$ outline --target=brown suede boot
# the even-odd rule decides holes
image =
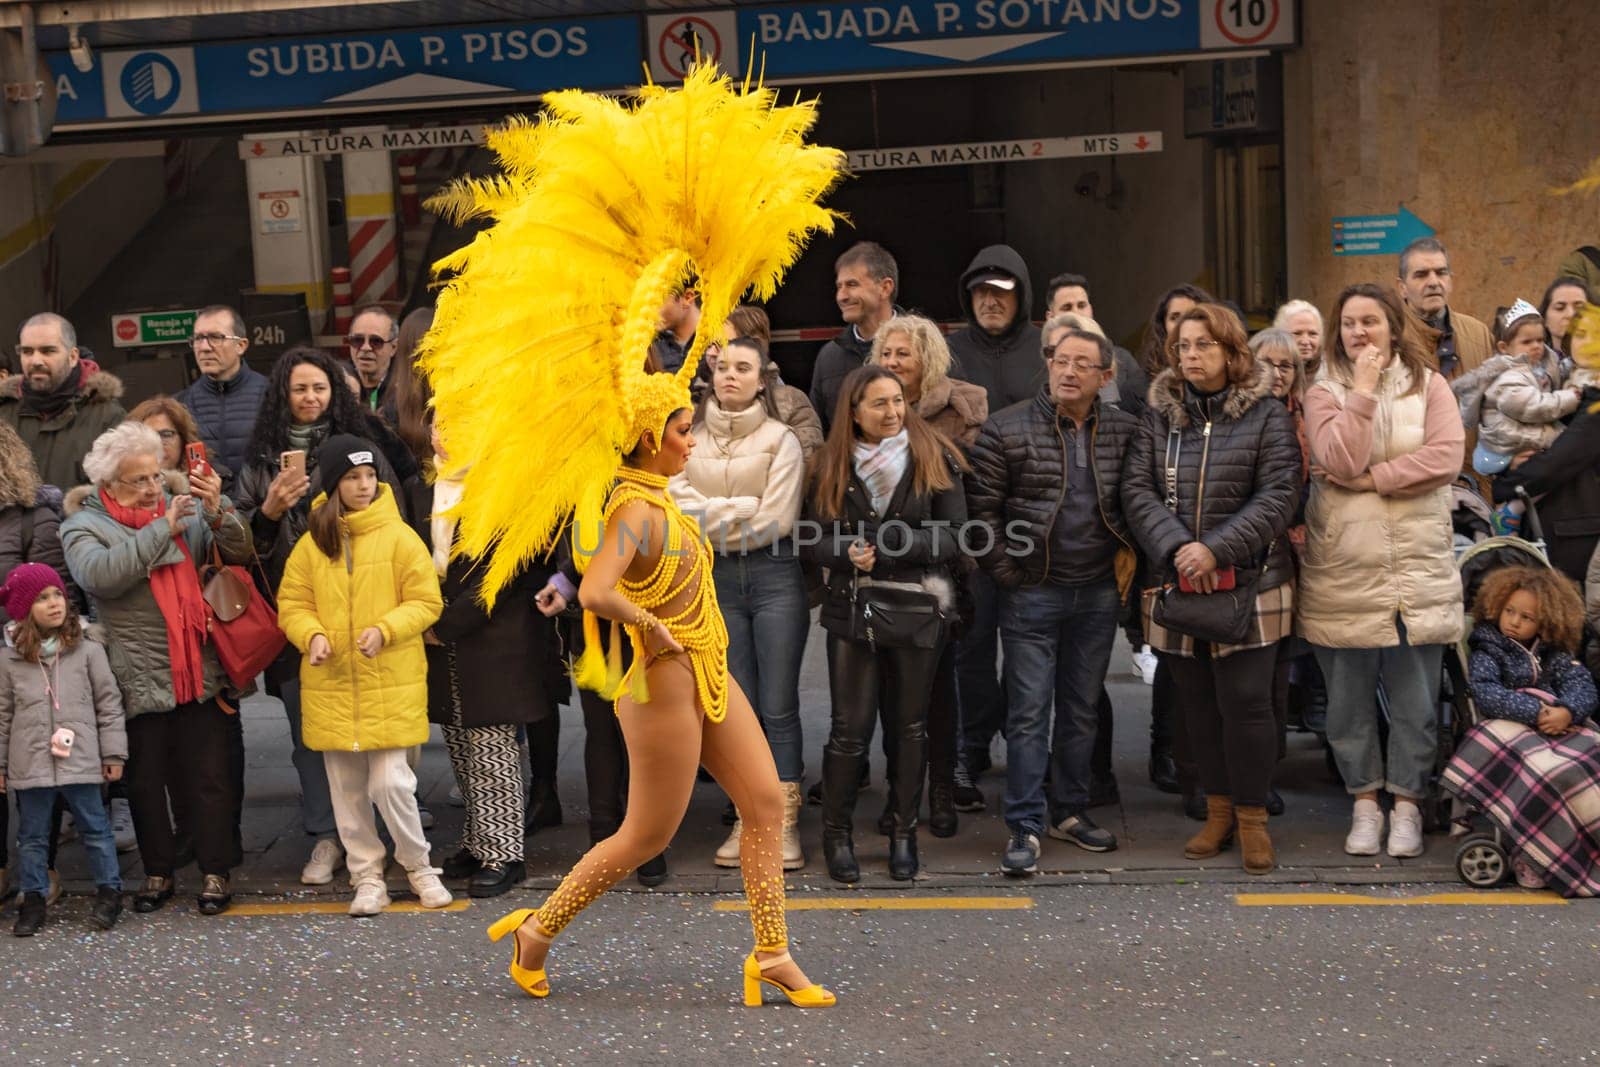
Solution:
[[[1264,874],[1276,869],[1275,852],[1267,832],[1268,813],[1264,807],[1251,807],[1241,806],[1235,810],[1238,826],[1244,870],[1251,874]]]
[[[1234,832],[1235,811],[1231,798],[1226,796],[1216,796],[1208,794],[1205,798],[1207,807],[1207,818],[1205,824],[1185,845],[1184,856],[1190,859],[1203,859],[1213,857],[1231,844]]]

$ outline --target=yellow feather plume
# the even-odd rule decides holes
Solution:
[[[462,553],[491,560],[482,586],[488,604],[525,563],[548,550],[576,511],[579,550],[596,548],[601,504],[620,464],[646,430],[659,433],[672,411],[683,406],[705,347],[744,293],[769,299],[813,232],[830,232],[837,214],[818,204],[843,171],[843,153],[804,142],[815,119],[814,101],[778,107],[770,89],[740,90],[703,63],[675,90],[647,84],[630,103],[571,90],[547,94],[539,121],[517,120],[487,139],[504,172],[488,179],[459,182],[429,203],[451,219],[490,218],[494,225],[434,267],[446,276],[432,328],[420,345],[421,366],[431,381],[438,424],[450,459],[465,470],[463,499],[456,511]],[[644,366],[663,302],[692,278],[702,300],[701,328],[678,374],[646,374]]]

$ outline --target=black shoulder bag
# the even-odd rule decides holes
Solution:
[[[1151,619],[1163,628],[1215,645],[1233,645],[1242,643],[1248,635],[1256,612],[1256,605],[1262,574],[1261,568],[1235,567],[1236,581],[1233,589],[1216,591],[1208,594],[1183,592],[1175,582],[1163,585],[1151,606]],[[1175,515],[1179,512],[1178,489],[1178,463],[1181,445],[1181,431],[1173,427],[1169,432],[1165,463],[1166,505]],[[1194,537],[1199,540],[1201,515],[1197,509]]]

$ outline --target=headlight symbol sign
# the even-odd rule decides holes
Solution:
[[[192,48],[115,52],[106,57],[104,74],[108,117],[137,118],[152,118],[197,112],[198,97]]]

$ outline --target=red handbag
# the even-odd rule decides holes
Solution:
[[[203,594],[212,612],[210,631],[220,662],[236,688],[243,690],[281,653],[287,641],[278,624],[277,612],[267,595],[259,590],[245,567],[224,564],[214,541],[210,561],[201,573]],[[259,571],[261,562],[253,554],[254,565]]]

